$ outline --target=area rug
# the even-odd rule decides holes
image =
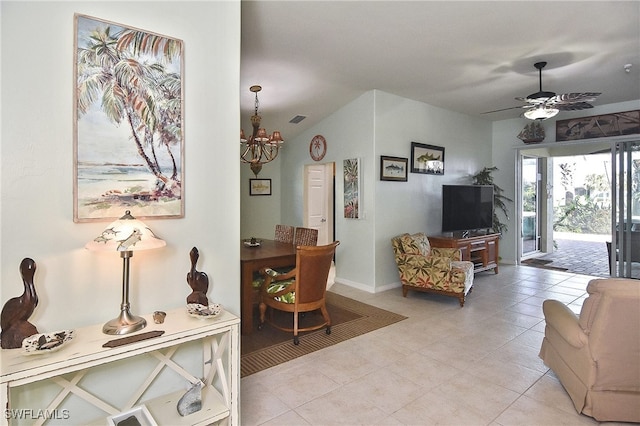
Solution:
[[[327,292],[327,308],[332,321],[331,334],[327,335],[324,328],[313,332],[300,333],[300,345],[293,345],[293,335],[276,329],[267,323],[261,331],[257,329],[258,314],[254,311],[254,324],[253,333],[241,336],[241,377],[245,377],[263,370],[308,354],[406,319],[406,317],[331,292]],[[299,321],[309,324],[317,323],[322,321],[319,313],[308,313]],[[281,324],[292,322],[292,314],[281,313],[280,317],[275,316],[274,320]]]

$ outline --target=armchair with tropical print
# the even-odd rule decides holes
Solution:
[[[399,275],[402,283],[403,297],[407,296],[408,290],[437,293],[458,298],[461,307],[464,306],[466,296],[472,289],[474,273],[474,266],[472,262],[461,260],[461,253],[459,249],[451,248],[441,248],[431,247],[427,236],[423,233],[418,233],[411,235],[407,233],[395,237],[391,240]]]

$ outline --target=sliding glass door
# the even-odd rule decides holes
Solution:
[[[612,276],[633,278],[640,279],[640,218],[640,142],[617,142],[612,148],[612,240],[609,248],[611,271]]]

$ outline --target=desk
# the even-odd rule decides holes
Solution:
[[[253,327],[253,290],[252,285],[254,272],[258,271],[264,267],[275,267],[294,266],[296,261],[296,250],[294,245],[290,243],[284,243],[271,240],[261,240],[261,245],[258,247],[247,247],[241,242],[241,328],[242,334],[251,334]]]

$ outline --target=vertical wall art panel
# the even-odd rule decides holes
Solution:
[[[184,172],[183,105],[183,41],[79,14],[75,16],[75,31],[74,156],[74,221],[113,220],[128,210],[137,218],[163,217],[175,218],[184,216],[183,181]]]
[[[344,217],[349,218],[360,219],[360,160],[358,157],[353,159],[346,159],[343,163],[344,185]]]

